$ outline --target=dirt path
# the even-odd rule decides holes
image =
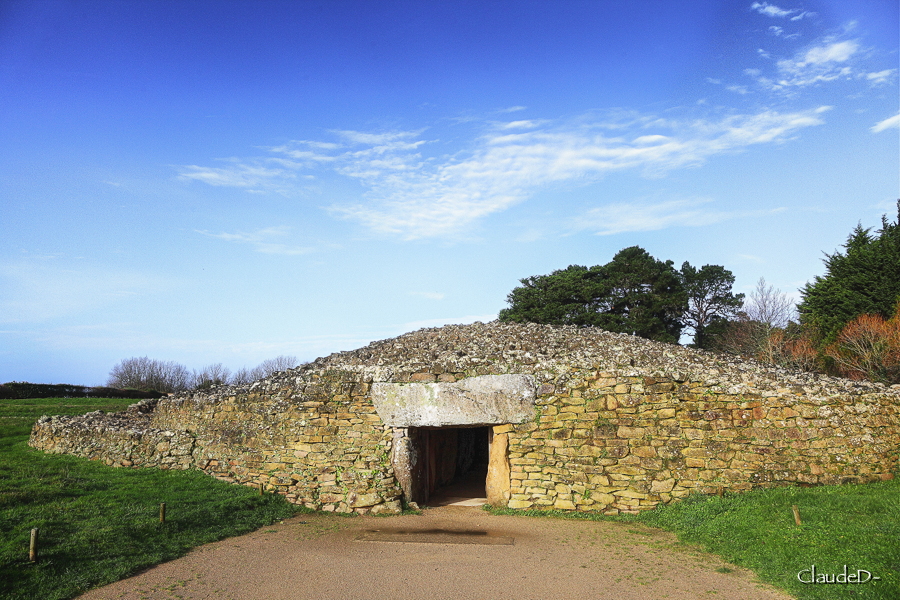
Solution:
[[[477,508],[444,507],[425,510],[422,515],[350,518],[331,515],[303,515],[243,536],[203,546],[180,559],[154,567],[137,576],[86,593],[82,600],[272,600],[495,599],[614,598],[618,600],[695,600],[705,598],[721,600],[787,600],[788,595],[757,582],[752,573],[680,545],[672,534],[631,524],[489,515]]]

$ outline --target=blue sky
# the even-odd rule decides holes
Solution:
[[[760,277],[791,295],[823,270],[822,253],[836,251],[856,224],[875,227],[900,197],[897,3],[881,0],[831,1],[433,2],[11,1],[0,3],[0,327],[0,380],[101,384],[114,364],[133,355],[178,361],[193,369],[220,361],[233,370],[285,353],[307,360],[426,326],[494,319],[519,279],[576,264],[604,264],[620,249],[637,244],[661,260],[723,265],[736,275],[735,292],[750,292]]]

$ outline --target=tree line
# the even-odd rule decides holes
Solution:
[[[210,364],[199,370],[190,371],[185,365],[176,362],[151,359],[145,356],[124,359],[113,367],[107,380],[107,386],[116,388],[142,390],[150,390],[167,393],[184,391],[194,389],[206,389],[215,385],[230,384],[237,385],[250,383],[275,373],[293,368],[300,364],[295,356],[280,355],[274,358],[265,360],[252,369],[243,368],[233,373],[221,363]]]
[[[883,216],[881,228],[874,232],[858,224],[841,250],[824,258],[826,273],[803,286],[797,306],[782,292],[760,279],[750,296],[733,293],[734,274],[720,265],[707,265],[697,268],[685,261],[678,270],[672,261],[660,261],[638,246],[621,249],[608,264],[589,267],[574,265],[543,275],[525,277],[507,296],[508,307],[499,312],[500,321],[589,326],[676,344],[684,333],[692,334],[694,348],[748,356],[782,366],[889,383],[900,383],[900,200],[896,223]]]

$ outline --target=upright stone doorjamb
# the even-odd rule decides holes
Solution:
[[[495,426],[490,430],[488,468],[486,483],[486,494],[488,504],[497,507],[506,507],[510,497],[510,468],[508,454],[508,431],[512,429],[510,425]]]

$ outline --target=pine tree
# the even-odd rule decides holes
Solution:
[[[688,308],[683,317],[684,324],[694,330],[693,345],[699,348],[709,348],[710,339],[720,326],[737,315],[743,305],[744,294],[733,294],[732,289],[735,278],[730,271],[719,265],[705,265],[698,270],[688,262],[684,262],[680,272],[682,283],[688,297]]]
[[[659,261],[640,247],[635,246],[621,250],[608,264],[589,267],[574,265],[547,275],[527,277],[521,280],[522,286],[514,288],[507,298],[510,307],[500,311],[500,321],[531,322],[558,325],[596,326],[611,331],[637,335],[650,339],[674,343],[678,341],[683,325],[681,318],[687,307],[687,297],[681,284],[680,278],[671,261]]]
[[[825,344],[832,342],[836,339],[842,328],[859,315],[878,315],[888,320],[894,313],[900,298],[900,201],[897,202],[898,212],[897,222],[891,223],[883,215],[881,229],[874,235],[860,225],[855,228],[843,246],[844,252],[837,251],[824,259],[826,274],[807,284],[801,291],[803,299],[798,306],[802,324],[815,328]]]

